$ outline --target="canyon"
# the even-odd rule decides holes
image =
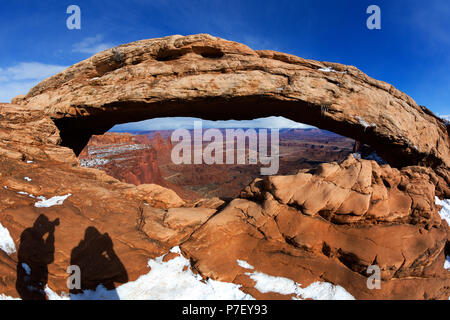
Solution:
[[[450,255],[450,230],[442,204],[450,197],[449,124],[389,84],[372,78],[352,66],[304,59],[275,51],[255,51],[244,45],[204,34],[144,40],[122,45],[95,55],[38,84],[28,93],[0,106],[0,223],[7,240],[0,251],[0,295],[15,298],[24,297],[19,277],[28,275],[23,253],[49,240],[43,254],[24,254],[33,279],[35,268],[42,271],[40,285],[36,290],[43,299],[68,294],[66,268],[74,262],[83,267],[82,291],[105,290],[122,298],[140,296],[122,295],[130,287],[148,280],[152,286],[162,283],[168,286],[170,277],[155,279],[152,275],[164,266],[178,263],[190,276],[202,279],[200,287],[217,285],[233,287],[233,297],[263,299],[324,298],[317,291],[309,295],[311,288],[328,288],[326,298],[385,299],[448,299],[450,295],[450,273],[447,260]],[[297,155],[284,154],[285,169],[272,176],[237,174],[229,194],[210,188],[186,188],[192,181],[204,186],[208,180],[200,177],[211,170],[215,184],[223,184],[220,168],[171,167],[164,159],[167,137],[164,132],[145,134],[104,134],[117,124],[161,117],[195,117],[212,120],[229,119],[251,119],[276,115],[342,135],[341,155],[331,160],[328,153],[310,152],[323,132],[315,132],[307,147],[291,137],[306,133],[286,131],[280,147],[309,150],[309,160],[302,164]],[[350,150],[355,140],[372,147],[385,163],[357,157]],[[381,289],[372,290],[367,287],[368,270],[374,264],[381,270]],[[115,171],[107,160],[132,156],[130,163],[136,170]],[[261,277],[285,284],[289,290],[264,290],[260,284]],[[119,155],[108,150],[108,145],[118,145]],[[199,177],[189,179],[184,178],[187,171]],[[75,299],[80,292],[71,292],[69,297]]]
[[[81,166],[100,169],[121,181],[138,185],[148,183],[152,183],[172,189],[185,200],[198,200],[202,198],[215,197],[231,199],[238,196],[241,190],[255,178],[260,176],[259,164],[192,164],[175,164],[171,158],[173,147],[171,137],[172,131],[167,130],[162,132],[156,131],[139,132],[129,133],[109,132],[103,135],[93,136],[79,156]],[[320,129],[285,129],[280,131],[280,140],[279,144],[280,154],[279,174],[292,174],[300,169],[309,168],[321,163],[331,161],[342,161],[351,153],[354,146],[353,140]],[[248,157],[249,144],[246,142],[245,149]]]

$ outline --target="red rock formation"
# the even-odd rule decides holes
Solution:
[[[0,223],[9,230],[16,247],[21,251],[25,230],[33,229],[38,216],[45,215],[49,224],[44,232],[54,235],[52,259],[30,254],[34,263],[40,263],[48,274],[48,286],[59,293],[66,290],[67,267],[81,256],[79,250],[89,246],[87,252],[105,252],[117,267],[105,270],[96,268],[96,260],[91,260],[88,285],[96,284],[108,278],[108,286],[115,286],[127,279],[131,281],[148,272],[147,261],[169,251],[172,246],[179,245],[201,276],[242,284],[243,290],[259,298],[291,298],[261,293],[237,259],[248,261],[258,271],[295,280],[305,286],[315,281],[325,281],[342,286],[358,299],[448,299],[450,292],[450,272],[443,269],[446,246],[449,250],[449,225],[438,217],[434,198],[436,194],[449,197],[449,135],[443,123],[390,85],[371,79],[353,67],[310,61],[271,51],[255,52],[245,46],[204,35],[184,37],[178,36],[132,43],[97,55],[38,85],[27,96],[15,100],[27,106],[0,104]],[[70,145],[79,153],[93,133],[104,133],[113,123],[158,115],[190,114],[229,118],[241,111],[241,118],[273,113],[275,102],[280,108],[275,112],[295,118],[301,114],[310,122],[368,142],[393,164],[423,164],[395,169],[388,165],[378,166],[375,162],[350,158],[342,163],[323,164],[313,171],[302,171],[295,175],[270,177],[253,183],[236,199],[225,205],[214,199],[187,204],[172,191],[156,185],[131,185],[120,182],[100,170],[80,167],[74,151],[60,144]],[[21,260],[17,253],[7,254],[0,250],[0,292],[17,298],[16,282]],[[381,290],[368,290],[366,269],[372,263],[382,269]],[[57,195],[65,195],[64,201],[49,207],[36,204]],[[333,67],[337,72],[321,72],[322,67]],[[217,99],[216,108],[211,112],[211,100]],[[39,246],[42,234],[35,229]],[[242,103],[250,103],[248,108],[242,108]],[[223,107],[231,102],[231,109]]]
[[[222,165],[188,164],[174,165],[171,158],[172,146],[170,138],[171,131],[163,133],[168,136],[165,140],[159,131],[153,131],[139,134],[108,133],[93,136],[79,156],[82,165],[103,170],[112,176],[121,181],[138,185],[144,183],[154,183],[174,190],[185,199],[192,200],[215,196],[223,198],[232,198],[238,196],[241,190],[251,181],[260,175],[259,166],[237,165]],[[283,129],[280,133],[280,174],[288,174],[293,173],[303,168],[308,168],[321,162],[343,160],[351,151],[352,140],[319,129],[295,130]]]
[[[242,194],[245,199],[235,199],[221,212],[211,219],[195,233],[182,246],[183,253],[196,262],[195,267],[202,275],[218,280],[238,283],[260,298],[279,298],[273,294],[262,294],[252,288],[252,281],[247,274],[248,270],[241,268],[235,261],[244,260],[261,272],[272,275],[286,277],[306,286],[317,281],[325,281],[341,285],[358,299],[445,299],[449,296],[450,273],[442,268],[445,258],[444,248],[449,238],[449,226],[441,221],[434,203],[434,188],[432,172],[413,167],[399,171],[388,166],[379,167],[374,161],[355,160],[352,156],[340,164],[325,164],[310,172],[305,171],[293,176],[276,176],[255,180]],[[366,270],[371,265],[378,265],[381,269],[382,282],[380,290],[369,290],[366,284],[368,276]]]
[[[296,121],[320,127],[371,145],[383,159],[398,167],[418,164],[435,167],[442,165],[448,170],[450,164],[448,132],[445,123],[425,108],[417,105],[412,99],[389,84],[373,79],[354,67],[335,63],[313,61],[274,51],[254,51],[244,45],[203,34],[187,36],[176,36],[138,41],[105,51],[77,64],[37,85],[26,96],[15,99],[15,103],[38,106],[48,115],[58,120],[63,145],[70,146],[78,155],[92,134],[104,133],[115,124],[166,116],[193,116],[205,119],[249,119],[267,116],[280,115]]]
[[[121,181],[137,185],[148,183],[154,183],[163,185],[164,181],[160,175],[159,168],[157,161],[157,151],[151,146],[147,136],[137,137],[130,134],[124,134],[108,133],[101,136],[94,136],[83,150],[79,157],[80,160],[84,166],[102,169],[110,175]]]
[[[156,135],[151,141],[146,135],[134,135],[127,133],[107,133],[103,135],[96,135],[92,137],[87,145],[80,154],[79,158],[82,166],[99,169],[104,171],[113,177],[123,182],[130,183],[135,185],[146,184],[155,184],[173,189],[183,197],[187,199],[193,198],[192,193],[164,179],[161,174],[159,167],[161,163],[168,163],[170,161],[171,144],[164,140],[160,135]],[[194,198],[198,199],[197,194]]]

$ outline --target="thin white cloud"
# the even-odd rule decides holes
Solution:
[[[218,121],[202,120],[202,124],[203,128],[314,128],[311,126],[293,121],[283,117],[271,116],[273,117],[262,118],[251,120],[222,120]],[[110,131],[138,131],[161,130],[171,130],[180,128],[193,129],[195,120],[201,120],[197,118],[183,117],[177,117],[173,118],[159,118],[146,120],[138,122],[115,125]]]
[[[14,66],[4,69],[0,69],[0,81],[21,80],[39,79],[43,79],[53,75],[61,71],[67,67],[57,65],[45,64],[37,62],[23,62]]]
[[[43,80],[67,68],[66,66],[53,65],[36,62],[22,62],[12,66],[4,68],[0,68],[0,102],[9,102],[14,97],[20,94],[25,94],[34,86]]]
[[[103,36],[99,34],[93,37],[88,37],[84,39],[80,42],[74,44],[71,51],[75,52],[84,53],[92,55],[113,47],[115,46],[114,44],[106,42],[103,41]]]

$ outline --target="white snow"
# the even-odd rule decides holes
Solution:
[[[450,227],[450,199],[447,199],[441,200],[437,197],[435,197],[435,203],[438,205],[442,206],[442,208],[439,212],[439,214],[443,220],[445,220]],[[446,256],[446,260],[444,264],[444,269],[450,270],[450,256]],[[449,299],[450,301],[450,296]]]
[[[320,68],[317,70],[324,72],[329,72],[338,73],[345,74],[348,72],[346,71],[340,72],[333,69],[335,68],[331,67],[326,67],[324,68]]]
[[[341,286],[336,286],[327,282],[317,282],[313,283],[306,288],[302,288],[301,285],[288,278],[271,276],[258,271],[245,273],[256,282],[255,289],[263,293],[273,292],[285,295],[293,294],[297,297],[293,299],[333,300],[354,300],[354,297]],[[244,264],[242,265],[248,264],[244,261],[238,260],[239,265]]]
[[[105,165],[111,162],[111,157],[113,157],[115,164],[121,166],[116,162],[123,161],[129,161],[133,158],[129,154],[130,151],[137,150],[143,150],[151,148],[151,146],[146,144],[139,144],[119,143],[112,144],[97,146],[88,146],[87,153],[89,158],[80,159],[79,162],[82,167],[90,167],[97,168]],[[123,154],[123,156],[121,157],[118,156]]]
[[[326,67],[324,68],[320,68],[319,71],[326,72],[335,72],[335,70],[331,68]]]
[[[22,300],[19,298],[15,298],[8,296],[4,294],[0,294],[0,301],[5,300]]]
[[[164,255],[155,259],[150,259],[148,265],[151,269],[147,274],[142,276],[135,281],[118,286],[115,290],[108,291],[102,286],[98,286],[95,291],[87,290],[81,294],[74,295],[70,294],[70,299],[75,300],[90,300],[111,299],[131,300],[135,299],[144,300],[166,300],[164,299],[179,300],[185,299],[192,300],[207,300],[211,299],[222,300],[249,300],[254,298],[240,290],[240,285],[212,280],[204,281],[201,276],[193,273],[190,267],[190,262],[181,255],[174,258],[166,262],[163,261]],[[50,300],[69,299],[65,293],[60,296],[53,292],[50,288],[46,288],[46,292]],[[174,247],[170,252],[180,253],[179,247]]]
[[[271,292],[279,293],[285,295],[294,294],[298,295],[301,288],[297,283],[290,279],[281,277],[271,276],[264,273],[258,272],[249,272],[245,274],[249,277],[256,282],[255,288],[262,293],[266,293]]]
[[[238,258],[237,262],[240,267],[247,269],[254,269],[254,267],[246,262],[247,261],[239,260]]]
[[[449,270],[450,270],[450,256],[446,256],[446,260],[444,264],[444,269]]]
[[[314,282],[307,287],[300,290],[300,294],[304,299],[323,300],[355,300],[355,298],[342,287],[338,285],[336,286],[330,283],[326,282]]]
[[[30,195],[28,193],[23,191],[20,191],[16,193],[19,193],[17,194],[24,195]]]
[[[80,294],[69,294],[63,292],[60,296],[46,285],[45,292],[50,300],[99,300],[103,299],[110,300],[114,299],[129,300],[164,300],[168,299],[175,300],[208,300],[212,299],[219,300],[250,300],[255,299],[250,295],[240,290],[240,285],[212,280],[203,280],[201,276],[193,273],[191,269],[189,260],[182,256],[179,247],[174,247],[169,251],[180,255],[168,261],[162,261],[165,255],[148,261],[148,265],[151,269],[147,274],[142,276],[135,281],[129,282],[109,291],[100,284],[95,291],[87,290]],[[263,293],[270,292],[276,292],[287,295],[294,294],[294,299],[340,300],[355,299],[344,288],[325,282],[316,282],[305,288],[301,288],[299,284],[288,278],[271,276],[260,272],[256,271],[247,273],[256,283],[255,288]],[[255,268],[243,260],[237,260],[238,264],[247,269]],[[13,298],[0,294],[0,300]]]
[[[35,207],[41,208],[44,207],[51,207],[57,205],[62,205],[64,201],[65,200],[70,196],[71,196],[70,192],[69,194],[61,196],[55,196],[49,199],[44,198],[46,197],[40,196],[37,198],[41,200],[35,203]]]
[[[357,121],[358,119],[359,124],[361,124],[366,130],[369,127],[376,127],[376,123],[369,124],[367,121],[362,118],[358,116],[356,116]]]
[[[442,206],[442,208],[439,213],[439,214],[443,220],[446,220],[448,225],[450,226],[450,199],[442,200],[441,200],[437,197],[435,197],[435,203],[438,205]]]
[[[25,195],[30,197],[33,198],[37,198],[32,194],[27,194],[29,193],[22,191],[18,191],[20,192],[16,192],[21,195]]]
[[[88,159],[80,159],[80,165],[83,167],[90,167],[101,166],[106,164],[110,162],[109,160],[100,158],[93,158],[93,159],[86,160]]]
[[[70,193],[66,195],[60,196],[55,196],[49,199],[47,199],[43,196],[35,196],[26,192],[22,191],[18,191],[17,193],[21,195],[25,195],[39,200],[34,205],[39,208],[46,207],[51,207],[57,205],[62,205],[65,199],[66,200],[71,195]]]
[[[164,256],[149,260],[148,265],[151,269],[149,273],[142,276],[134,282],[130,282],[120,286],[116,289],[118,296],[122,299],[190,299],[198,300],[209,299],[229,299],[233,300],[249,299],[253,298],[241,291],[239,285],[211,280],[203,281],[201,276],[194,274],[190,268],[190,262],[186,258],[182,256],[179,247],[174,247],[171,252],[181,254],[168,262],[162,262]]]
[[[32,179],[28,177],[24,177],[24,181],[25,180],[29,182],[33,180]]]
[[[44,292],[45,292],[49,300],[70,300],[70,295],[64,292],[59,295],[56,293],[46,285],[45,289],[44,287]]]
[[[16,250],[14,242],[10,235],[9,231],[0,223],[0,249],[7,253],[9,255],[15,252],[16,252]]]
[[[360,124],[364,126],[364,128],[368,128],[370,125],[363,119],[359,117],[357,117],[358,120]]]

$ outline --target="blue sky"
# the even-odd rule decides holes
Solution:
[[[254,49],[273,49],[316,60],[338,62],[355,66],[374,78],[391,83],[439,115],[450,115],[450,0],[430,0],[426,1],[406,0],[385,1],[379,0],[298,0],[254,1],[216,0],[176,1],[152,0],[92,1],[30,0],[12,1],[0,0],[0,101],[8,101],[17,94],[24,93],[41,80],[104,49],[120,44],[142,39],[178,34],[207,33],[246,44]],[[381,30],[367,30],[366,25],[366,7],[376,3],[381,9]],[[81,9],[81,30],[70,30],[66,29],[67,6],[77,4]]]
[[[275,116],[270,117],[249,120],[222,120],[216,121],[206,120],[202,120],[202,124],[202,128],[258,128],[299,129],[314,128],[314,127],[287,119],[283,117]],[[197,118],[187,117],[177,117],[175,118],[163,118],[151,119],[138,122],[117,125],[110,131],[136,131],[159,130],[170,130],[175,128],[194,129],[194,122],[202,119]]]

